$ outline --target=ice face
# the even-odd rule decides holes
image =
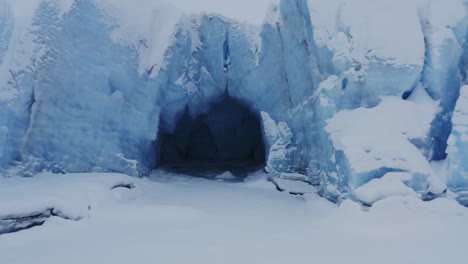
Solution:
[[[322,1],[309,1],[310,12],[315,16],[316,42],[327,47],[333,53],[320,56],[331,61],[333,75],[319,85],[319,103],[315,111],[319,122],[319,148],[321,152],[311,162],[308,170],[315,169],[323,194],[331,199],[338,199],[353,193],[353,189],[367,183],[371,179],[381,178],[390,172],[408,172],[402,165],[411,159],[401,157],[405,148],[412,149],[420,161],[408,163],[417,165],[419,171],[425,173],[416,173],[410,169],[415,180],[406,183],[422,193],[439,194],[444,192],[446,185],[443,173],[431,171],[431,165],[426,160],[436,161],[445,158],[447,138],[451,130],[450,116],[453,111],[461,81],[457,74],[466,72],[465,57],[462,47],[466,41],[466,13],[459,11],[467,8],[461,1],[454,1],[447,5],[443,5],[436,1],[429,1],[416,4],[405,1],[387,1],[376,3],[364,0],[358,2],[366,3],[365,7],[356,2],[352,5],[342,1],[329,1],[321,8]],[[365,156],[372,157],[377,145],[388,143],[393,136],[400,137],[401,133],[391,133],[389,129],[379,132],[370,132],[378,127],[382,128],[391,123],[404,121],[397,115],[402,108],[396,105],[403,103],[396,100],[388,118],[378,113],[379,118],[371,118],[368,125],[363,124],[362,131],[355,134],[352,130],[360,128],[354,126],[366,119],[357,114],[361,106],[373,112],[387,104],[382,101],[383,96],[400,97],[421,107],[420,113],[406,125],[403,134],[407,136],[413,125],[425,120],[419,127],[426,129],[415,138],[409,138],[398,145],[398,150],[391,154],[391,146],[383,148],[392,160],[404,162],[386,167],[382,163],[371,169],[360,170],[356,168],[385,160],[380,156],[368,161],[360,160]],[[333,132],[320,130],[329,123],[344,127]],[[340,114],[349,115],[353,120],[334,123]],[[395,7],[402,18],[395,24],[391,15]],[[406,49],[398,45],[385,45],[405,38]],[[373,133],[379,133],[379,143],[364,143],[371,140]],[[361,8],[371,13],[367,16],[355,16]],[[399,30],[385,30],[387,25],[397,26]],[[450,18],[441,14],[441,10],[453,14]],[[348,148],[345,142],[350,142],[355,146]],[[377,125],[380,120],[385,120],[385,125]],[[377,12],[381,8],[385,8],[387,12]],[[412,115],[405,112],[405,119]],[[403,55],[411,50],[411,54]]]
[[[2,64],[3,58],[4,57],[9,45],[9,42],[11,37],[13,26],[13,18],[11,14],[10,6],[6,3],[0,3],[0,65]]]
[[[456,105],[452,120],[453,128],[448,143],[448,173],[449,177],[448,182],[448,186],[450,190],[456,193],[464,194],[467,197],[466,193],[468,190],[468,175],[466,167],[468,163],[467,147],[468,135],[468,108],[467,110],[468,102],[468,86],[466,85],[460,89],[460,96]],[[467,202],[465,197],[460,197],[463,199]]]
[[[300,5],[282,4],[272,11],[277,13],[270,22],[260,28],[242,25],[215,17],[204,16],[187,18],[177,32],[175,43],[169,50],[170,57],[166,67],[159,75],[167,82],[166,87],[161,90],[160,104],[163,108],[161,112],[161,125],[170,131],[175,128],[176,121],[186,108],[193,117],[205,111],[226,94],[233,98],[242,102],[254,112],[258,113],[262,111],[268,113],[271,118],[282,125],[296,128],[289,148],[288,155],[270,160],[269,167],[285,170],[295,170],[305,172],[309,158],[309,129],[311,125],[301,121],[312,113],[306,113],[303,108],[313,108],[304,98],[310,97],[319,78],[315,47],[312,37],[311,24],[308,15],[301,12]],[[299,34],[296,29],[310,34]],[[271,145],[265,147],[270,150]]]
[[[440,100],[440,106],[441,110],[433,121],[430,136],[430,146],[428,156],[433,160],[443,160],[447,157],[446,152],[448,138],[452,129],[451,118],[459,93],[461,77],[459,78],[460,74],[466,71],[466,63],[462,63],[465,51],[463,49],[466,34],[468,19],[466,15],[459,21],[447,21],[438,15],[436,9],[446,8],[436,1],[432,1],[420,15],[422,28],[425,36],[426,55],[426,59],[421,78],[421,83],[434,100]],[[464,9],[463,4],[454,2],[449,5],[454,9]],[[464,31],[459,29],[464,27]]]
[[[158,2],[144,10],[132,9],[122,13],[115,2],[104,0],[77,0],[63,5],[56,1],[38,1],[30,20],[20,17],[10,1],[0,5],[0,163],[1,169],[19,168],[21,175],[32,175],[44,169],[56,172],[121,172],[132,175],[146,175],[163,161],[177,161],[185,157],[210,160],[215,157],[223,160],[264,159],[268,172],[292,172],[307,175],[308,181],[319,186],[320,194],[336,202],[349,197],[358,199],[364,187],[374,179],[384,178],[384,182],[391,182],[394,175],[405,175],[404,180],[397,179],[399,189],[401,182],[423,197],[443,195],[447,186],[465,186],[466,179],[454,175],[448,183],[429,163],[446,158],[447,137],[452,134],[452,113],[456,107],[460,89],[467,76],[467,20],[462,0],[442,6],[436,1],[423,2],[359,0],[352,4],[338,0],[284,0],[272,5],[263,23],[245,23],[217,15],[198,14],[184,15]],[[449,146],[449,164],[457,164],[457,151],[465,146],[457,143]],[[362,11],[369,15],[357,16]]]
[[[146,173],[155,166],[155,147],[159,125],[168,131],[174,130],[177,121],[187,108],[192,116],[205,113],[226,94],[242,102],[252,111],[258,113],[260,109],[268,112],[279,122],[290,120],[296,128],[295,134],[297,154],[290,154],[289,160],[279,160],[282,169],[306,170],[308,159],[307,131],[308,125],[301,121],[305,117],[302,111],[288,113],[288,109],[297,106],[302,107],[302,99],[317,83],[318,79],[310,21],[307,13],[298,5],[281,4],[275,12],[280,14],[276,22],[259,27],[239,24],[222,18],[204,15],[187,17],[180,21],[173,43],[167,51],[167,60],[159,72],[154,66],[142,73],[138,71],[140,55],[133,46],[120,45],[109,33],[117,26],[108,21],[93,1],[76,1],[64,15],[59,18],[59,12],[54,5],[44,2],[37,9],[33,24],[41,26],[33,33],[42,45],[34,54],[38,62],[34,69],[34,74],[26,72],[19,81],[24,90],[14,100],[24,97],[26,107],[19,107],[23,112],[24,120],[4,130],[3,134],[16,128],[19,142],[12,144],[12,149],[20,152],[18,157],[5,156],[5,162],[16,160],[26,163],[25,174],[48,168],[58,172],[97,171],[118,171],[134,175]],[[300,28],[306,35],[301,34],[295,30]],[[297,19],[297,14],[304,19]],[[29,82],[30,77],[35,81]]]
[[[107,25],[103,23],[100,11],[89,1],[78,1],[61,20],[54,19],[54,11],[44,3],[39,9],[40,14],[57,23],[60,30],[44,32],[51,38],[42,57],[44,65],[38,68],[34,86],[34,103],[31,109],[32,117],[23,146],[23,159],[34,160],[40,156],[39,166],[49,166],[57,171],[88,171],[92,170],[119,171],[134,174],[137,169],[131,159],[137,159],[139,155],[145,154],[144,146],[148,147],[155,136],[157,123],[150,128],[147,118],[158,119],[158,113],[155,105],[156,93],[144,88],[148,85],[136,72],[136,53],[131,49],[114,43],[109,37]]]

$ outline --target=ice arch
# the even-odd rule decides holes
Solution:
[[[253,111],[240,101],[226,95],[217,103],[208,108],[207,112],[193,116],[187,108],[178,117],[175,125],[168,125],[173,122],[162,122],[159,131],[158,141],[156,145],[158,155],[156,162],[157,166],[187,169],[191,168],[200,170],[204,167],[208,169],[230,169],[245,171],[262,167],[265,162],[265,146],[261,130],[261,124],[259,118],[259,114]]]

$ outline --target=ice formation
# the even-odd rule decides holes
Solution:
[[[185,1],[176,1],[172,4],[156,1],[129,4],[124,1],[94,0],[0,0],[0,167],[4,174],[33,175],[44,170],[60,173],[87,172],[118,172],[133,175],[146,175],[164,159],[176,159],[180,153],[166,154],[180,146],[185,154],[194,149],[196,157],[240,159],[265,155],[267,170],[273,173],[299,173],[307,176],[307,181],[318,186],[320,194],[334,201],[352,198],[367,203],[375,202],[378,197],[398,193],[417,195],[424,199],[445,195],[448,189],[463,202],[468,189],[468,169],[466,159],[466,91],[468,60],[467,2],[463,0],[437,1],[373,0],[283,0],[272,3],[263,21],[231,18],[211,13],[187,14],[177,10]],[[184,120],[204,120],[202,142],[183,142],[185,128],[178,126]],[[178,136],[174,144],[164,147],[159,136],[166,134]],[[246,126],[233,143],[233,128]],[[236,110],[224,102],[241,105],[245,110]],[[372,194],[387,183],[392,189]],[[210,146],[202,151],[202,144]]]

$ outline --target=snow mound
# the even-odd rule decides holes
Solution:
[[[423,140],[427,135],[432,120],[435,114],[436,110],[433,104],[424,104],[407,101],[394,97],[384,97],[379,105],[373,108],[360,108],[353,110],[343,110],[329,120],[326,129],[330,134],[331,139],[336,150],[343,151],[346,156],[351,172],[350,186],[357,188],[374,178],[379,178],[384,175],[377,175],[383,172],[400,171],[428,177],[434,192],[441,193],[445,188],[433,174],[431,166],[420,149],[412,141],[417,139]]]
[[[215,179],[220,180],[234,180],[238,178],[229,171],[227,171],[215,177]]]
[[[129,186],[134,186],[134,182],[138,182],[139,179],[120,174],[86,174],[56,175],[48,173],[44,173],[31,178],[16,177],[1,179],[0,190],[0,218],[11,216],[31,215],[42,212],[49,209],[53,209],[73,219],[79,219],[88,217],[93,208],[99,207],[99,203],[104,199],[108,199],[112,193],[112,189]],[[28,194],[19,196],[18,194]]]
[[[373,179],[368,183],[354,190],[354,194],[358,200],[364,203],[364,204],[371,205],[378,201],[388,197],[397,196],[411,196],[420,198],[420,195],[416,193],[413,189],[404,184],[405,181],[410,181],[412,176],[411,174],[407,173],[386,173],[382,178],[378,179]]]

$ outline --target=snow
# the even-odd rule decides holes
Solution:
[[[377,59],[396,66],[423,66],[425,53],[424,37],[434,38],[434,46],[440,45],[451,35],[451,31],[466,15],[466,0],[456,0],[445,1],[437,0],[383,0],[379,1],[365,0],[348,1],[344,0],[308,0],[310,10],[315,31],[315,38],[318,44],[326,46],[335,52],[336,60],[340,56],[366,64],[368,60]],[[433,34],[424,36],[422,23],[429,21],[434,26]]]
[[[462,30],[461,34],[465,34],[462,28],[466,29],[468,21],[467,20],[466,1],[462,0],[441,1],[439,0],[430,0],[432,1],[422,2],[420,9],[420,16],[428,22],[431,31],[433,35],[431,39],[435,48],[439,48],[448,39],[452,38],[454,34],[453,29],[454,31],[460,22]]]
[[[233,180],[237,179],[237,177],[233,175],[230,171],[227,171],[215,177],[215,179],[223,181],[221,180]]]
[[[374,170],[383,167],[394,167],[409,170],[420,171],[427,174],[427,168],[422,166],[424,158],[417,148],[409,141],[410,139],[423,138],[426,136],[431,121],[435,113],[436,108],[431,105],[424,105],[414,103],[393,97],[387,97],[382,100],[381,104],[373,108],[360,108],[353,110],[344,110],[336,114],[333,118],[329,120],[326,129],[330,134],[336,148],[349,153],[348,158],[354,170],[360,172]]]
[[[199,0],[195,3],[189,0],[171,0],[170,3],[187,13],[208,13],[217,14],[246,23],[258,25],[262,24],[267,11],[269,7],[276,0],[258,0],[254,1],[244,0],[235,1],[225,0]]]
[[[344,110],[337,113],[333,118],[329,119],[326,129],[329,133],[335,149],[342,150],[345,154],[355,177],[353,177],[351,185],[357,187],[371,179],[366,179],[367,172],[374,172],[382,169],[399,170],[429,176],[433,188],[440,193],[445,189],[443,185],[432,172],[432,168],[423,154],[411,140],[418,139],[423,139],[427,136],[431,122],[437,110],[436,106],[430,102],[421,102],[417,103],[394,97],[384,97],[379,105],[373,108],[360,108],[352,110]]]
[[[129,1],[121,0],[92,0],[108,15],[107,19],[110,27],[114,29],[110,33],[113,40],[122,44],[132,46],[138,50],[140,62],[138,70],[141,75],[153,67],[153,78],[165,65],[166,51],[173,42],[177,24],[182,20],[183,16],[204,13],[210,13],[253,25],[261,25],[270,5],[270,0],[258,0],[253,3],[251,1],[205,0],[199,1],[195,4],[189,0],[158,0],[154,1],[146,0]],[[38,8],[41,3],[48,3],[55,7],[60,15],[67,13],[75,2],[74,0],[1,0],[0,4],[10,7],[13,14],[14,31],[10,41],[11,45],[8,53],[9,57],[5,59],[6,63],[0,63],[0,73],[6,76],[0,75],[2,81],[9,79],[8,72],[2,66],[11,68],[14,64],[13,72],[19,72],[28,66],[34,53],[40,48],[31,38],[30,29],[34,28],[31,24]],[[16,91],[2,91],[4,87],[0,87],[0,99],[9,99],[16,95]]]
[[[2,202],[0,205],[0,216],[19,215],[42,211],[48,208],[54,208],[73,218],[77,219],[87,217],[89,213],[89,207],[94,207],[98,201],[103,199],[107,191],[118,185],[131,183],[133,180],[127,176],[121,175],[89,174],[63,175],[40,174],[32,178],[12,177],[14,178],[5,178],[1,180],[0,190]]]
[[[251,1],[205,0],[197,1],[196,5],[191,0],[158,0],[154,1],[144,0],[129,1],[121,0],[114,1],[104,0],[95,0],[116,22],[118,26],[111,33],[114,40],[120,43],[132,46],[138,49],[140,58],[139,73],[144,74],[148,69],[153,68],[151,77],[155,77],[161,68],[165,68],[166,51],[174,42],[174,36],[176,32],[177,25],[183,22],[184,17],[196,14],[207,14],[226,17],[226,18],[253,25],[261,25],[271,0],[258,0],[252,3]]]
[[[418,15],[418,0],[385,0],[381,1],[365,0],[348,1],[340,0],[309,0],[309,8],[313,18],[313,23],[316,30],[316,39],[319,44],[328,46],[338,54],[342,54],[350,60],[356,60],[363,64],[368,60],[383,60],[387,63],[399,66],[411,65],[422,66],[424,59],[424,42]]]
[[[71,264],[94,263],[267,263],[303,263],[308,262],[343,263],[348,262],[393,264],[398,263],[460,263],[465,257],[465,246],[468,242],[468,210],[452,200],[442,199],[426,202],[410,197],[392,197],[376,202],[372,208],[364,210],[355,202],[347,201],[337,206],[313,194],[301,198],[276,191],[273,185],[257,177],[254,182],[236,183],[219,182],[196,178],[187,178],[174,180],[142,179],[113,174],[81,174],[77,175],[42,175],[38,177],[25,179],[17,178],[0,180],[0,198],[3,204],[18,205],[0,209],[0,215],[8,214],[10,209],[30,209],[38,202],[49,203],[51,194],[64,202],[62,209],[68,208],[72,209],[89,204],[93,205],[84,219],[77,221],[65,220],[58,217],[51,217],[41,226],[0,236],[0,255],[3,263],[14,264],[39,263],[53,264],[66,262]],[[110,190],[111,185],[122,182],[132,182],[136,188],[130,190],[122,188]],[[13,193],[16,188],[29,192],[28,197],[22,192]],[[19,199],[29,201],[30,207],[25,203],[18,203]],[[73,199],[76,203],[67,202]]]
[[[399,196],[410,196],[420,198],[420,196],[413,189],[404,184],[404,181],[410,181],[412,176],[411,174],[407,173],[396,173],[394,172],[385,174],[382,178],[372,180],[368,183],[354,190],[354,194],[358,200],[368,205],[371,205],[378,201],[388,197]]]
[[[165,52],[172,43],[177,24],[181,18],[182,13],[173,6],[163,1],[132,1],[119,1],[97,0],[98,5],[105,10],[110,15],[111,19],[110,24],[116,23],[118,26],[110,32],[112,38],[115,42],[134,47],[139,51],[139,74],[142,75],[154,65],[154,72],[158,73],[160,69],[164,66]],[[113,22],[112,18],[117,20]]]

